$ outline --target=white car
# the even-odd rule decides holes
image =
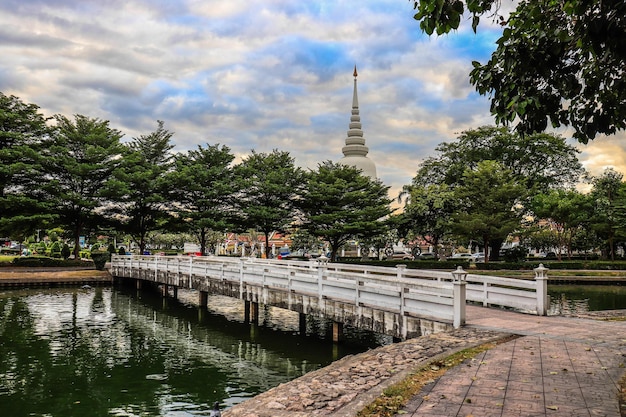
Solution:
[[[452,256],[453,259],[466,259],[472,262],[484,262],[485,258],[483,253],[477,253],[473,254],[469,253],[457,253]]]

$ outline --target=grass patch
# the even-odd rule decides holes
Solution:
[[[12,262],[14,258],[19,257],[15,255],[0,255],[0,263],[10,263]]]
[[[615,270],[611,271],[589,270],[554,270],[550,269],[547,276],[556,278],[557,277],[626,277],[626,271],[619,271]],[[535,273],[531,270],[495,270],[491,271],[487,270],[468,270],[469,273],[479,275],[494,276],[511,278],[534,279]]]
[[[448,369],[458,365],[468,359],[473,358],[479,354],[494,347],[500,342],[489,343],[460,351],[441,360],[431,362],[416,371],[403,380],[385,389],[382,395],[358,413],[356,417],[390,417],[396,415],[408,402],[413,396],[417,395],[426,384],[442,376]]]

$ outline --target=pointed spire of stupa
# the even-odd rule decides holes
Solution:
[[[357,88],[357,69],[355,64],[353,75],[354,77],[354,84],[352,106],[349,128],[345,142],[345,146],[341,149],[344,156],[340,161],[340,163],[353,166],[362,170],[363,174],[375,180],[376,176],[376,169],[375,165],[367,156],[369,149],[365,145],[359,111]]]

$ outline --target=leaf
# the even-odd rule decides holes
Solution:
[[[547,409],[556,411],[560,408],[559,407],[555,405],[551,405],[546,407]]]

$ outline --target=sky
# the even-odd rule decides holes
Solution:
[[[239,161],[253,150],[267,153],[276,149],[290,152],[297,166],[311,170],[325,160],[339,161],[346,137],[351,113],[354,65],[358,69],[359,108],[369,157],[375,162],[379,178],[389,187],[392,198],[415,176],[419,163],[434,153],[438,144],[453,141],[462,131],[493,124],[488,97],[480,96],[469,83],[471,61],[487,62],[503,29],[484,18],[475,35],[466,20],[457,32],[440,37],[423,35],[414,16],[412,0],[336,0],[306,1],[284,0],[2,0],[0,6],[0,91],[39,106],[45,116],[61,114],[71,118],[77,114],[110,121],[110,126],[123,132],[125,141],[155,131],[160,119],[173,134],[174,151],[183,151],[211,144],[227,145]],[[623,173],[626,166],[626,134],[597,138],[588,145],[580,145],[580,160],[592,175],[599,175],[609,166]],[[565,138],[571,138],[572,129],[558,131]]]

